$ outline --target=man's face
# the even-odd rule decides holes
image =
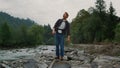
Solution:
[[[64,20],[65,19],[69,18],[68,17],[68,16],[65,12],[63,15]]]

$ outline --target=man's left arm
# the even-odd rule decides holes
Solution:
[[[70,24],[68,22],[67,34],[67,41],[70,42]]]

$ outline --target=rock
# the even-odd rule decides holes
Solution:
[[[49,49],[47,47],[43,47],[42,50],[44,51]]]
[[[2,61],[2,63],[7,64],[10,62],[4,61]]]
[[[70,65],[75,66],[83,64],[81,61],[78,61],[72,60],[67,63],[72,64]]]
[[[4,65],[0,64],[0,68],[4,68],[6,68],[2,66]]]
[[[71,67],[74,68],[92,68],[90,64],[82,64],[84,65],[79,65],[75,66],[77,65]]]
[[[81,68],[80,65],[75,65],[73,66],[71,67],[73,68]]]
[[[82,50],[71,48],[67,47],[69,48],[65,48],[65,54],[64,58],[63,58],[65,62],[70,64],[72,67],[73,68],[120,68],[120,56],[118,57],[107,56],[99,55],[95,54],[97,55],[91,55],[87,53],[84,52],[84,50]],[[13,50],[9,53],[14,52],[12,53],[25,52],[29,52],[31,55],[31,53],[33,54],[32,57],[28,58],[23,58],[21,60],[19,56],[19,59],[17,59],[9,61],[4,61],[0,63],[0,68],[7,68],[5,67],[10,68],[8,67],[15,68],[47,68],[48,66],[53,60],[55,56],[55,54],[54,49],[49,49],[49,47],[41,47],[37,48],[33,49],[34,48],[28,49],[19,49]]]
[[[71,57],[67,57],[68,62],[69,60],[73,60],[73,58]]]
[[[92,62],[91,65],[92,68],[98,68],[98,64],[96,62]]]
[[[19,68],[23,67],[23,65],[25,61],[21,59],[20,60],[12,61],[10,64],[11,67],[14,68]]]
[[[63,57],[64,60],[68,60],[68,57],[66,56]]]
[[[74,49],[72,48],[65,48],[65,53],[74,51]]]
[[[84,51],[85,50],[80,50],[82,51],[78,50],[77,53],[78,56],[82,55],[80,54],[85,54]]]
[[[109,62],[107,63],[111,62],[112,64],[113,60],[115,62],[120,62],[120,58],[116,57],[106,56],[104,56],[101,55],[97,57],[92,61],[95,62],[101,63],[106,62],[106,63]]]
[[[56,51],[52,49],[51,51]]]
[[[37,67],[42,68],[47,68],[49,66],[45,63],[42,63],[37,65],[39,66]]]
[[[90,63],[91,62],[91,58],[87,56],[83,55],[78,56],[72,55],[71,56],[67,56],[68,60],[73,60],[80,61],[86,63]]]
[[[0,65],[1,67],[0,68],[6,67],[5,68],[47,68],[48,65],[45,62],[41,62],[41,61],[38,62],[38,61],[36,61],[34,59],[19,59],[19,60],[10,61],[8,62],[9,66],[5,64]],[[9,67],[10,66],[10,67]]]
[[[38,63],[39,62],[34,61],[36,60],[31,59],[29,60],[25,63],[23,65],[24,68],[39,68]]]
[[[102,65],[98,65],[98,68],[114,68],[112,64],[104,64]]]
[[[98,68],[113,68],[114,67],[114,63],[116,63],[120,61],[120,58],[116,57],[106,56],[103,56],[101,55],[97,57],[92,61],[98,64]],[[115,65],[118,67],[120,65]]]
[[[53,64],[52,68],[71,68],[71,65],[65,62],[55,62],[57,63]]]
[[[5,64],[0,64],[0,68],[11,68],[11,67]]]
[[[120,64],[116,64],[115,63],[114,68],[120,68]]]

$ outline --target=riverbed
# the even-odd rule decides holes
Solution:
[[[37,47],[31,48],[26,48],[16,49],[4,50],[0,50],[0,68],[48,68],[52,61],[54,60],[55,56],[55,46],[53,45],[42,45]],[[72,68],[120,68],[120,56],[116,56],[100,55],[102,54],[96,55],[92,55],[88,53],[86,53],[84,49],[77,48],[71,47],[65,47],[65,54],[62,66],[61,63],[59,64],[59,61],[58,63],[56,63],[60,65],[53,65],[55,66],[52,68],[57,68],[61,66],[64,68],[67,68],[68,66]],[[79,46],[78,44],[77,46]],[[83,46],[82,44],[81,46]],[[87,46],[89,46],[88,44]]]
[[[44,53],[48,54],[46,53],[54,53],[55,49],[55,46],[51,46],[43,45],[44,46],[40,46],[35,48],[29,48],[19,49],[5,50],[0,50],[0,61],[7,60],[15,60],[23,58],[33,58],[37,53],[41,54]]]

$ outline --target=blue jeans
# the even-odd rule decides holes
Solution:
[[[60,34],[56,33],[55,36],[56,49],[56,56],[59,57],[59,56],[63,57],[64,55],[64,34]]]

